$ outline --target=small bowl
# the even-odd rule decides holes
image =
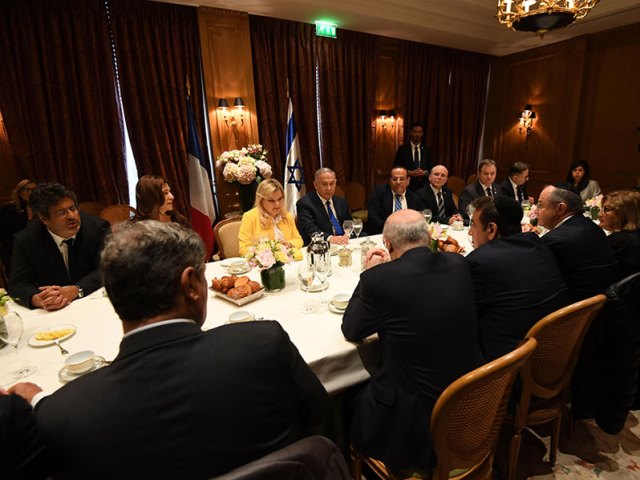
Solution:
[[[336,294],[332,299],[333,304],[337,307],[340,308],[345,308],[348,306],[351,296],[347,294]]]
[[[228,319],[230,324],[231,323],[237,323],[251,321],[255,318],[254,317],[250,312],[246,311],[236,311],[229,315]]]
[[[95,355],[93,351],[88,350],[75,353],[66,358],[65,365],[68,371],[76,374],[83,373],[91,369],[94,366],[93,359]]]
[[[452,229],[458,231],[460,231],[464,229],[464,225],[462,221],[454,221],[452,224]]]

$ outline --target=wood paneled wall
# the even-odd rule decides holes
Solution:
[[[241,148],[250,144],[259,142],[252,61],[249,22],[248,13],[204,7],[199,7],[199,19],[204,77],[214,159],[226,150]],[[220,171],[216,170],[215,176],[221,215],[238,208],[239,204],[236,187],[224,181]],[[232,111],[235,96],[244,99],[243,125],[240,125],[239,114],[229,110],[228,115],[235,114],[236,126],[225,125],[224,113],[217,109],[219,98],[226,98]]]
[[[604,191],[637,185],[640,180],[640,55],[640,23],[629,26],[581,37],[508,56],[496,58],[492,65],[483,149],[485,157],[494,158],[499,165],[499,178],[505,177],[510,164],[519,160],[531,164],[530,189],[536,196],[545,184],[565,180],[567,170],[574,159],[586,159],[591,167],[591,176],[600,183]],[[525,147],[525,136],[519,132],[518,115],[526,104],[531,104],[537,116],[529,142]]]

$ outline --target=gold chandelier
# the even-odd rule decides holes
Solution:
[[[510,28],[520,31],[532,31],[537,33],[542,37],[547,31],[566,26],[587,15],[592,8],[597,4],[600,0],[498,0],[497,15],[498,21]]]

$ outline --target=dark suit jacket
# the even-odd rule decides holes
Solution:
[[[368,203],[368,213],[367,230],[369,234],[374,234],[381,233],[385,222],[388,216],[392,213],[393,209],[394,195],[389,184],[377,186],[372,193]],[[407,190],[405,194],[408,209],[421,210],[424,208],[421,198],[414,192]]]
[[[516,191],[513,187],[508,176],[499,185],[503,195],[508,196],[513,199],[518,200],[516,193]],[[528,195],[526,185],[526,183],[521,186],[523,196],[523,200],[528,200]]]
[[[44,437],[60,461],[68,460],[64,478],[123,479],[203,479],[219,475],[283,447],[309,434],[323,422],[328,400],[325,390],[277,322],[268,321],[228,325],[204,332],[194,323],[167,324],[136,333],[122,340],[119,353],[112,364],[69,383],[37,405],[36,416]]]
[[[470,203],[477,198],[486,195],[484,188],[479,181],[477,181],[469,185],[467,185],[460,195],[459,200],[459,212],[462,216],[466,226],[469,222],[469,216],[467,210]],[[499,186],[494,183],[491,187],[493,192],[493,196],[502,194],[502,191]]]
[[[12,202],[0,206],[0,260],[4,266],[8,275],[10,272],[12,251],[13,249],[13,238],[15,234],[26,227],[28,222],[27,212],[18,213],[15,204]]]
[[[305,245],[309,243],[311,239],[311,234],[315,232],[323,232],[325,240],[333,234],[333,228],[323,201],[319,196],[316,191],[312,191],[296,202],[297,216],[297,222],[298,230],[302,237]],[[334,195],[332,198],[334,210],[341,227],[344,220],[352,220],[346,200],[340,197]]]
[[[446,185],[442,187],[442,194],[444,203],[445,213],[444,217],[438,217],[438,207],[437,200],[429,184],[428,184],[418,192],[424,206],[432,211],[432,220],[441,223],[448,224],[450,217],[455,214],[459,213],[458,209],[455,205],[452,192]]]
[[[543,236],[543,240],[552,250],[569,291],[569,297],[572,303],[601,293],[619,278],[619,268],[612,249],[603,230],[592,221],[581,215],[574,215],[561,225],[555,228]]]
[[[72,246],[69,250],[69,273],[65,267],[61,253],[44,224],[37,222],[31,224],[25,229],[15,235],[11,274],[8,291],[22,305],[32,308],[31,297],[39,292],[38,287],[49,285],[79,285],[84,291],[85,295],[89,294],[102,286],[102,281],[99,269],[101,251],[105,237],[110,228],[109,223],[99,218],[81,212],[81,227]]]
[[[462,256],[444,252],[433,253],[426,247],[411,249],[398,259],[363,271],[343,318],[342,331],[348,340],[357,341],[377,332],[382,352],[382,361],[358,399],[352,427],[352,442],[360,451],[383,461],[393,472],[409,467],[417,467],[427,470],[435,461],[431,447],[430,422],[431,412],[438,397],[449,384],[464,374],[484,363],[478,342],[478,332],[472,281],[468,264]]]
[[[398,147],[394,161],[394,165],[402,166],[409,171],[417,168],[413,158],[413,152],[411,143],[409,142]],[[421,155],[420,166],[423,170],[430,171],[432,164],[432,154],[430,148],[422,143],[420,149]],[[418,178],[410,177],[409,189],[415,192],[428,183],[427,174],[425,176],[419,179]]]
[[[513,350],[531,327],[546,315],[569,304],[567,289],[552,252],[537,235],[530,233],[518,233],[507,237],[501,237],[474,250],[466,257],[470,265],[475,290],[481,345],[488,362]]]
[[[51,458],[43,443],[41,436],[36,427],[35,418],[32,414],[31,406],[19,396],[13,395],[0,395],[0,450],[3,460],[0,464],[0,478],[9,480],[42,479],[53,473],[57,464],[57,459]]]

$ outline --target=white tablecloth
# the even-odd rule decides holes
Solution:
[[[308,293],[300,290],[297,275],[298,262],[285,266],[286,288],[278,293],[268,293],[260,299],[241,307],[216,297],[211,293],[207,306],[207,318],[203,327],[206,330],[223,325],[233,311],[246,310],[258,317],[277,320],[287,332],[305,360],[320,379],[330,394],[363,381],[370,377],[361,360],[361,355],[355,345],[345,340],[341,332],[342,315],[329,312],[326,307],[319,306],[313,314],[302,314],[304,301],[328,299],[339,293],[351,294],[359,279],[360,252],[356,249],[353,253],[353,267],[338,267],[338,255],[332,257],[332,275],[328,280],[329,286],[324,292]],[[18,352],[38,367],[38,371],[25,379],[14,380],[2,370],[2,364],[7,365],[12,348],[6,347],[0,350],[0,386],[7,387],[19,381],[28,381],[38,384],[49,394],[64,385],[58,378],[58,373],[63,367],[65,358],[56,345],[39,348],[28,347],[27,340],[37,332],[59,324],[73,324],[77,328],[75,335],[61,343],[71,353],[83,350],[91,350],[109,360],[114,359],[118,352],[122,333],[122,325],[108,299],[100,289],[87,297],[76,301],[60,311],[29,310],[12,303],[11,308],[22,316],[25,326]],[[212,279],[227,274],[219,261],[206,265],[206,277],[210,285]],[[465,246],[468,253],[471,249],[466,231],[453,232],[450,228],[449,233]],[[256,268],[247,274],[251,279],[260,281],[260,272]],[[381,236],[368,237],[381,246]],[[367,347],[359,349],[365,353]]]

